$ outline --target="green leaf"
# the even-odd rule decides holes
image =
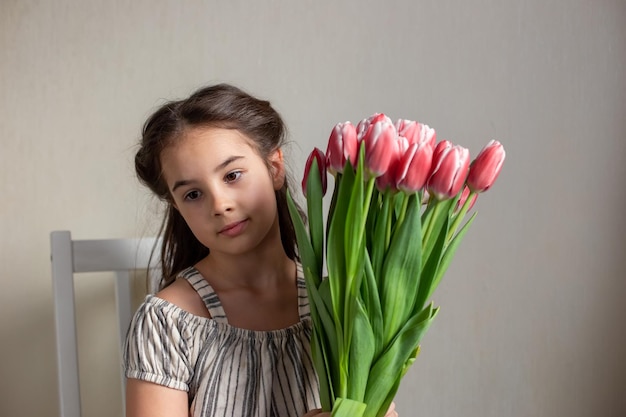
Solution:
[[[319,285],[319,278],[321,269],[321,265],[318,264],[316,258],[313,248],[300,213],[292,198],[291,194],[288,191],[287,196],[287,201],[291,219],[295,230],[298,247],[298,251],[303,268],[310,268],[314,273],[317,278],[315,286]]]
[[[378,357],[382,349],[383,342],[382,338],[384,332],[382,310],[379,296],[379,292],[376,279],[369,256],[366,255],[364,260],[365,270],[364,280],[362,287],[363,298],[366,308],[367,313],[375,339],[376,344],[375,349],[375,357]]]
[[[381,193],[376,189],[374,189],[370,200],[370,208],[369,206],[365,228],[366,246],[368,253],[372,253],[372,245],[375,241],[375,234],[377,219],[379,215],[380,211],[380,207],[382,203]]]
[[[415,361],[420,351],[420,346],[418,345],[417,347],[406,362],[403,368],[401,376],[403,377],[408,371],[408,370],[412,365]]]
[[[423,265],[428,260],[443,226],[447,227],[451,209],[454,199],[449,200],[437,201],[435,202],[432,211],[423,225],[422,234],[422,261]]]
[[[319,332],[314,325],[311,336],[311,352],[313,361],[318,378],[319,384],[319,388],[320,402],[323,410],[329,411],[332,407],[333,401],[335,397],[332,388],[332,384],[330,378],[331,371],[330,367],[331,363],[329,361],[326,353],[324,347],[327,343],[322,340],[324,338],[324,334]]]
[[[355,181],[355,174],[349,162],[347,161],[341,180],[337,185],[339,188],[333,215],[329,220],[330,224],[327,240],[327,263],[330,298],[332,305],[333,318],[337,332],[337,338],[342,340],[338,355],[337,362],[334,362],[334,369],[339,375],[339,382],[334,383],[335,396],[345,397],[345,389],[347,385],[348,372],[346,359],[349,343],[345,339],[348,332],[345,327],[346,308],[345,301],[350,288],[347,282],[346,259],[349,254],[345,252],[345,233],[344,222],[347,215],[350,199]]]
[[[348,208],[345,220],[344,228],[345,236],[346,274],[347,279],[351,280],[356,274],[357,270],[360,266],[361,254],[365,249],[365,229],[371,197],[373,193],[374,183],[374,179],[370,179],[367,183],[367,190],[364,178],[364,163],[365,147],[363,143],[360,149],[360,155],[355,178],[349,199]],[[352,285],[348,282],[347,287],[353,290]],[[354,285],[358,287],[358,283]]]
[[[334,396],[332,379],[333,361],[332,354],[337,345],[334,339],[334,330],[332,318],[323,300],[324,294],[320,294],[314,283],[317,277],[313,271],[307,267],[303,269],[313,325],[313,329],[311,339],[311,347],[313,360],[320,385],[320,400],[323,406],[326,410],[330,410]],[[320,288],[322,291],[324,286],[322,281]]]
[[[389,387],[389,393],[385,399],[379,407],[378,406],[377,414],[370,414],[374,417],[384,417],[386,414],[386,412],[394,399],[401,383],[402,378],[401,376],[396,379],[391,387]],[[364,417],[367,417],[368,413],[367,409]],[[373,413],[376,410],[372,410]]]
[[[437,205],[438,201],[432,196],[430,196],[430,197],[422,215],[421,214],[422,225],[426,225],[430,223],[430,219],[435,206]]]
[[[364,414],[366,408],[366,404],[360,402],[345,398],[337,398],[334,405],[332,410],[331,417],[362,417]]]
[[[370,368],[375,352],[375,337],[362,301],[357,298],[356,309],[353,319],[353,330],[350,347],[349,356],[349,386],[347,392],[347,397],[354,400],[363,401],[367,385]]]
[[[460,199],[462,192],[459,193],[456,197],[456,202],[453,207],[455,207],[451,215],[451,225],[448,234],[448,241],[450,241],[453,235],[456,234],[458,228],[472,204],[472,200],[477,194],[471,190],[460,210],[457,212],[456,208]]]
[[[442,223],[437,235],[431,235],[431,241],[429,246],[431,250],[421,272],[421,280],[417,296],[416,302],[414,306],[414,311],[420,311],[434,290],[434,284],[435,278],[446,243],[448,228],[448,222],[449,218],[446,216],[442,216]]]
[[[397,197],[403,197],[394,199],[394,210],[395,218],[398,219],[402,217],[404,212],[406,209],[406,205],[405,201],[409,196],[409,195],[403,192],[397,194]]]
[[[330,234],[329,233],[330,223],[330,219],[332,219],[334,215],[335,208],[338,195],[339,185],[341,183],[342,175],[341,173],[336,173],[334,180],[334,186],[328,213],[327,218],[328,220],[326,226],[326,235]]]
[[[439,311],[430,304],[418,314],[411,317],[390,343],[384,352],[374,363],[371,369],[369,381],[365,397],[365,402],[368,406],[365,417],[383,416],[388,407],[384,405],[388,399],[394,396],[407,363],[415,352],[422,338]]]
[[[421,237],[419,207],[416,194],[408,196],[408,204],[404,220],[397,224],[390,246],[385,258],[380,283],[381,302],[384,324],[384,333],[383,344],[387,344],[406,321],[413,309],[420,283],[421,249],[422,241],[418,238]]]
[[[387,251],[389,242],[388,233],[390,233],[391,227],[391,204],[394,197],[392,193],[388,191],[381,195],[382,199],[382,204],[376,217],[370,253],[372,266],[374,272],[374,276],[380,278],[382,275],[382,268],[385,255]]]
[[[318,271],[320,281],[321,279],[321,267],[323,263],[324,237],[323,210],[323,194],[321,177],[318,175],[319,169],[317,159],[313,159],[309,175],[307,179],[307,194],[306,198],[307,204],[307,214],[309,226],[310,239],[317,263],[320,267]]]
[[[377,212],[375,221],[372,226],[373,231],[370,246],[369,254],[375,279],[381,276],[385,254],[387,251],[388,244],[387,233],[387,226],[390,221],[390,209],[391,203],[390,201],[393,197],[390,192],[386,192],[378,196],[380,200],[380,206],[374,206],[370,208],[370,212],[374,211]]]
[[[343,275],[343,299],[336,302],[344,303],[336,309],[344,312],[340,319],[343,324],[343,350],[340,354],[340,373],[348,378],[350,364],[349,353],[351,349],[354,325],[358,307],[357,302],[359,296],[363,274],[363,261],[366,251],[365,229],[370,202],[374,186],[374,179],[369,180],[366,187],[364,180],[364,167],[363,162],[365,149],[362,144],[360,151],[360,156],[355,177],[348,198],[348,207],[343,227],[344,241],[345,271]],[[351,382],[344,382],[343,378],[337,395],[344,396]],[[344,197],[342,185],[337,202],[337,211]],[[347,174],[344,169],[344,179]],[[337,301],[333,297],[333,304]]]
[[[339,373],[339,369],[337,365],[340,361],[340,354],[343,350],[343,332],[341,324],[332,314],[333,308],[330,290],[330,284],[327,278],[320,284],[318,294],[309,301],[314,303],[318,306],[320,313],[320,326],[317,327],[326,335],[327,343],[325,350],[328,359],[332,365],[329,375],[332,390],[335,397],[341,380]]]
[[[477,212],[474,212],[468,221],[464,224],[445,249],[432,283],[431,288],[427,296],[426,301],[430,298],[438,286],[450,263],[461,241],[469,229],[469,227],[473,222]]]
[[[347,215],[349,199],[351,194],[351,190],[355,180],[355,174],[349,162],[347,162],[340,180],[334,187],[338,187],[336,202],[332,216],[328,220],[330,225],[327,240],[327,265],[332,301],[333,305],[334,317],[338,320],[344,316],[344,312],[342,307],[345,296],[345,284],[343,281],[346,274],[345,253],[345,238],[344,221]]]

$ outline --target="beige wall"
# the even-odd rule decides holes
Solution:
[[[443,310],[423,342],[422,354],[404,381],[397,403],[402,416],[626,416],[626,275],[623,268],[626,228],[623,211],[626,200],[626,3],[620,0],[522,1],[342,1],[225,1],[79,0],[33,1],[5,0],[0,1],[0,263],[4,285],[0,298],[0,416],[56,416],[56,375],[49,262],[49,231],[68,228],[76,238],[141,236],[153,232],[156,205],[135,182],[131,162],[142,121],[163,98],[180,98],[205,83],[228,80],[273,101],[290,126],[292,167],[297,177],[312,146],[324,147],[331,126],[338,121],[357,120],[379,110],[392,116],[418,119],[436,128],[439,136],[466,145],[474,155],[490,138],[503,141],[509,156],[498,184],[476,204],[480,214],[434,299]],[[113,334],[111,279],[81,280],[77,287],[85,416],[118,416],[117,350]]]

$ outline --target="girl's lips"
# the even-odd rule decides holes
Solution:
[[[245,228],[247,224],[247,219],[238,222],[232,223],[226,226],[219,231],[219,234],[231,237],[235,236],[241,233]]]

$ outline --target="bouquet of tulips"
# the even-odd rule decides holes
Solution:
[[[337,124],[332,131],[326,153],[316,148],[308,158],[302,183],[307,205],[307,226],[290,196],[288,200],[306,281],[313,323],[312,352],[319,380],[322,408],[336,417],[383,417],[398,389],[401,380],[417,356],[422,337],[439,311],[429,301],[451,261],[458,246],[477,213],[464,220],[479,194],[490,188],[500,172],[506,154],[498,141],[490,141],[470,164],[469,150],[445,140],[436,143],[436,132],[427,125],[408,120],[399,120],[394,124],[385,114],[376,114],[354,125],[349,122]],[[323,200],[327,187],[327,172],[334,176],[334,189],[325,226],[323,215]]]

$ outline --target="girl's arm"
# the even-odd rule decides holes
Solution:
[[[188,406],[188,397],[187,392],[170,388],[149,382],[136,379],[128,378],[126,388],[126,417],[188,417],[189,413]]]

